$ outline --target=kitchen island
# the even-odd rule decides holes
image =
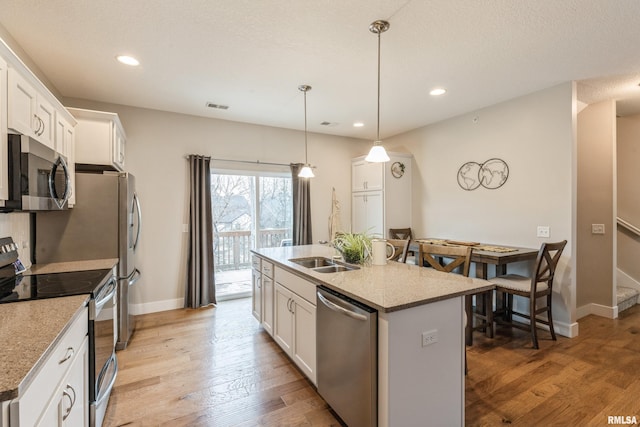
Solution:
[[[295,263],[292,259],[319,257],[332,258],[337,254],[334,248],[322,245],[310,245],[260,249],[253,252],[264,261],[276,267],[272,278],[276,286],[292,275],[316,286],[321,285],[377,310],[378,314],[378,411],[378,426],[464,425],[464,296],[492,289],[493,285],[485,280],[444,273],[413,265],[391,262],[383,266],[363,266],[355,270],[331,273],[322,273]]]

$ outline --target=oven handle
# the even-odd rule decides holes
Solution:
[[[110,300],[111,300],[116,292],[117,288],[117,284],[114,278],[110,278],[109,283],[102,289],[104,289],[96,298],[95,305],[96,309],[96,313]],[[107,295],[102,296],[105,292]]]
[[[118,361],[114,352],[110,358],[107,364],[104,368],[104,372],[106,372],[109,365],[113,363],[114,365],[113,375],[109,382],[107,388],[103,390],[101,388],[99,389],[104,392],[99,396],[97,396],[96,403],[96,407],[98,407],[102,404],[104,400],[108,398],[113,387],[117,376],[118,368]],[[105,377],[101,377],[99,381],[101,382]]]

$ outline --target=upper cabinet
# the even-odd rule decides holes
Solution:
[[[100,165],[119,171],[124,171],[125,165],[125,148],[126,136],[118,115],[114,113],[72,108],[68,109],[78,122],[75,129],[75,163],[80,164]]]
[[[373,163],[365,161],[364,158],[356,158],[352,163],[352,192],[362,191],[383,190],[383,163]]]
[[[24,76],[20,71],[12,67],[9,67],[8,74],[8,128],[17,133],[29,136],[52,149],[55,149],[55,128],[56,112],[52,104],[42,92],[37,90]]]

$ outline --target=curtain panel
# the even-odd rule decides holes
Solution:
[[[297,175],[304,165],[301,163],[291,164],[292,180],[293,202],[293,228],[292,245],[304,245],[312,243],[311,212],[310,203],[310,180],[307,178],[301,178]]]
[[[213,222],[212,218],[210,158],[198,155],[190,155],[188,159],[189,163],[189,193],[190,197],[189,218],[189,238],[187,264],[187,280],[185,292],[185,300],[184,307],[189,308],[196,308],[216,303],[215,290],[213,244]]]

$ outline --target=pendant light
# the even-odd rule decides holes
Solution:
[[[377,34],[378,38],[378,56],[377,71],[378,75],[377,80],[377,136],[369,153],[366,157],[365,160],[369,162],[376,162],[378,163],[390,161],[390,159],[385,150],[380,139],[380,59],[381,34],[389,29],[389,22],[382,20],[376,20],[369,26],[369,30],[373,33]]]
[[[307,151],[307,107],[306,100],[307,92],[313,88],[308,85],[301,85],[297,88],[304,93],[304,127],[305,149],[305,164],[298,174],[298,177],[305,178],[312,178],[315,176],[312,170],[311,166],[308,162]]]

